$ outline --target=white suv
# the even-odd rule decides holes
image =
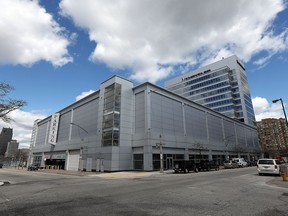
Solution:
[[[275,159],[269,159],[265,158],[263,159],[259,159],[257,163],[257,167],[258,173],[259,175],[268,174],[275,174],[279,175],[280,173],[279,165],[282,164],[282,161]]]
[[[245,158],[234,158],[231,160],[237,163],[239,167],[247,167],[248,164],[247,163],[244,159]]]

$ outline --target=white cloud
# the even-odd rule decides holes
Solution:
[[[39,4],[37,0],[0,0],[0,45],[0,64],[14,64],[31,65],[38,61],[43,60],[50,62],[55,66],[61,66],[73,61],[73,60],[68,53],[67,47],[70,43],[68,38],[65,34],[65,30],[59,26],[57,22]]]
[[[256,121],[261,121],[262,119],[269,118],[284,118],[283,108],[282,107],[281,103],[277,103],[273,104],[274,103],[269,104],[268,100],[266,98],[258,97],[254,97],[256,98],[252,98],[253,107],[254,107]]]
[[[256,97],[252,99],[252,101],[255,113],[258,113],[256,114],[261,113],[267,111],[269,108],[269,103],[266,98],[258,97]]]
[[[6,123],[0,120],[0,133],[3,127],[13,128],[13,139],[17,140],[18,141],[21,148],[28,148],[30,144],[33,125],[35,120],[38,119],[42,119],[46,117],[41,111],[35,111],[27,112],[19,110],[15,110],[9,114],[9,118],[10,116],[14,121],[9,122],[11,123]]]
[[[131,78],[142,82],[147,80],[155,82],[168,76],[173,72],[172,68],[176,65],[193,65],[198,63],[215,61],[235,53],[245,62],[249,61],[252,56],[263,51],[268,54],[266,58],[262,56],[262,60],[254,61],[258,64],[263,63],[276,53],[281,52],[287,48],[287,29],[276,35],[273,31],[272,24],[278,13],[285,9],[284,0],[267,0],[259,4],[259,0],[240,0],[236,1],[226,0],[195,1],[187,0],[180,1],[170,0],[152,0],[140,1],[116,0],[112,1],[92,0],[75,1],[71,0],[61,0],[60,7],[62,15],[72,18],[76,25],[88,31],[90,40],[98,43],[89,60],[102,62],[114,69],[128,69],[132,71]]]
[[[76,97],[76,101],[77,101],[93,93],[94,92],[96,91],[94,90],[90,90],[87,92],[83,92],[78,96]]]

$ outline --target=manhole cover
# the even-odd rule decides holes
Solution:
[[[288,196],[288,193],[284,193],[281,195],[285,196]]]

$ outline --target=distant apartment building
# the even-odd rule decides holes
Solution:
[[[268,156],[274,157],[280,154],[281,155],[285,156],[287,155],[288,147],[288,132],[285,119],[283,118],[277,119],[271,118],[267,118],[269,119],[264,119],[258,122],[257,123],[259,138],[260,145],[262,146],[263,151],[270,155]]]
[[[165,82],[165,88],[175,93],[223,114],[234,119],[236,119],[249,125],[256,126],[255,116],[253,108],[245,69],[244,65],[236,55],[221,60],[203,67],[191,72],[187,73]]]
[[[0,134],[0,160],[2,160],[4,158],[6,150],[7,150],[8,143],[12,140],[13,133],[13,129],[11,128],[2,128],[2,130]]]
[[[9,142],[8,143],[5,155],[6,159],[8,156],[8,158],[12,158],[16,156],[18,152],[19,142],[18,144],[17,140],[12,140]]]

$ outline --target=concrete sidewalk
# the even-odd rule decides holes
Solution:
[[[79,176],[96,175],[101,174],[99,173],[93,172],[89,172],[73,171],[61,170],[45,169],[40,169],[37,171],[28,171],[31,172],[37,172],[46,173],[59,174],[66,175]]]
[[[276,187],[288,188],[288,181],[283,181],[282,177],[280,176],[278,177],[277,177],[274,179],[266,183],[268,184],[278,186]]]
[[[66,175],[83,176],[94,176],[103,178],[108,179],[116,179],[133,178],[137,178],[146,177],[157,174],[163,174],[172,173],[172,171],[170,170],[163,173],[161,173],[158,171],[147,172],[139,171],[134,171],[106,172],[93,172],[77,171],[57,170],[48,170],[42,169],[37,172],[50,173]]]
[[[164,174],[171,173],[174,171],[169,170],[162,173],[161,173],[158,171],[147,172],[141,171],[127,171],[107,172],[96,172],[76,171],[58,170],[40,169],[39,168],[38,172],[46,173],[50,173],[66,175],[83,176],[94,176],[103,178],[107,179],[134,178],[146,177],[157,174]]]
[[[4,168],[7,169],[12,170],[16,172],[37,172],[51,174],[68,175],[72,176],[87,177],[99,177],[105,179],[115,179],[142,178],[147,177],[152,175],[163,174],[172,173],[172,171],[166,171],[163,173],[158,172],[160,171],[148,172],[127,171],[115,172],[94,172],[76,171],[58,170],[40,169],[37,171],[27,171],[27,169],[19,169],[12,167],[14,168]],[[4,185],[4,182],[0,180],[0,186]]]

